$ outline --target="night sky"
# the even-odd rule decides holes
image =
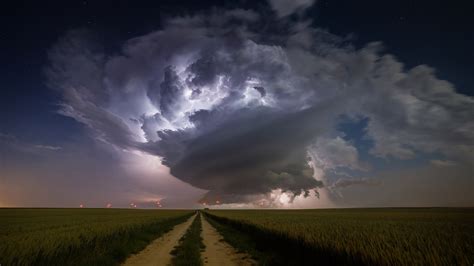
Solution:
[[[0,93],[0,206],[104,207],[109,203],[116,207],[126,207],[137,203],[139,207],[196,207],[204,204],[219,207],[270,207],[301,208],[397,206],[472,206],[474,202],[474,120],[474,52],[473,9],[468,3],[439,1],[355,1],[270,0],[258,1],[16,1],[14,5],[3,4],[1,15],[2,86]]]

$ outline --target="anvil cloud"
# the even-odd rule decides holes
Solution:
[[[50,64],[46,70],[50,86],[63,96],[60,113],[86,125],[94,138],[121,149],[136,150],[160,157],[173,176],[198,188],[209,191],[203,200],[233,203],[251,202],[260,196],[265,197],[278,190],[293,197],[312,195],[327,183],[324,176],[337,175],[339,170],[370,172],[372,166],[360,160],[358,147],[343,138],[337,127],[341,117],[354,121],[367,118],[366,136],[374,143],[369,152],[375,158],[409,160],[423,154],[437,154],[440,158],[465,164],[474,161],[474,99],[456,92],[453,85],[436,77],[432,68],[422,65],[408,69],[392,55],[384,54],[382,44],[374,42],[356,50],[347,39],[313,27],[305,19],[291,20],[275,0],[271,3],[277,14],[266,18],[251,9],[213,10],[205,13],[168,19],[162,29],[125,41],[119,54],[109,54],[103,51],[91,32],[80,30],[70,31],[49,52]],[[354,184],[375,186],[381,182],[370,179],[350,179],[345,172],[331,187],[347,187]],[[313,2],[301,1],[303,5],[289,9],[299,12]]]

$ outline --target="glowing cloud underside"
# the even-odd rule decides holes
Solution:
[[[74,118],[88,127],[93,137],[118,148],[159,157],[162,164],[169,168],[173,176],[196,187],[209,191],[200,202],[208,204],[251,203],[257,206],[288,206],[309,196],[315,197],[324,185],[335,189],[337,184],[324,184],[326,174],[341,168],[366,172],[371,168],[360,161],[357,147],[342,138],[336,127],[340,116],[355,120],[362,118],[369,120],[365,134],[375,143],[370,152],[371,156],[404,159],[415,158],[418,152],[439,153],[453,161],[465,162],[473,161],[474,125],[474,99],[456,93],[452,85],[435,77],[431,68],[421,65],[408,71],[393,56],[381,54],[381,44],[370,44],[359,50],[343,44],[339,37],[301,22],[288,26],[287,21],[274,20],[275,29],[270,32],[259,32],[259,23],[266,19],[249,10],[225,10],[215,13],[170,19],[162,30],[137,37],[126,42],[120,55],[106,56],[84,31],[71,31],[50,52],[51,63],[48,74],[51,86],[63,94],[61,114]],[[154,160],[147,157],[143,164]]]

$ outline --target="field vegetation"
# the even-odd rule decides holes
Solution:
[[[250,254],[262,265],[471,265],[474,260],[474,208],[382,208],[378,209],[285,210],[207,210],[203,212],[208,221],[222,234],[225,240],[239,250]],[[169,231],[174,225],[185,222],[196,211],[176,210],[77,209],[0,209],[0,265],[117,265],[132,253],[138,252],[154,239]],[[203,247],[201,235],[201,221],[198,215],[173,252],[173,265],[202,265],[201,254]]]
[[[263,265],[350,265],[472,265],[474,261],[474,209],[470,208],[461,209],[441,208],[407,208],[397,209],[385,208],[383,209],[348,209],[314,210],[206,210],[206,216],[227,241],[239,250],[250,253]]]
[[[173,228],[174,225],[185,222],[195,211],[177,210],[138,210],[116,209],[0,209],[0,265],[116,265],[125,259],[130,254],[141,250],[151,241]]]
[[[171,254],[174,255],[172,262],[172,265],[179,266],[196,266],[203,265],[201,255],[201,251],[205,248],[201,234],[202,229],[200,216],[198,214],[194,219],[191,225],[185,234],[180,240],[179,245],[173,250]]]

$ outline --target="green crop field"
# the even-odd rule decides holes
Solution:
[[[285,210],[208,210],[203,213],[207,219],[223,236],[226,241],[238,250],[248,253],[262,265],[472,265],[474,258],[474,208],[404,208],[398,209],[384,208],[378,209]],[[190,210],[137,210],[115,209],[0,209],[0,265],[117,265],[129,255],[142,249],[149,243],[169,230],[175,225],[184,222],[195,212]],[[199,264],[199,252],[203,249],[199,221],[195,220],[175,251],[174,265],[178,262]]]
[[[141,250],[152,240],[167,232],[175,225],[183,222],[192,215],[195,211],[175,210],[138,210],[116,209],[0,209],[0,265],[115,265],[122,261],[131,253]]]
[[[343,209],[321,210],[215,210],[207,211],[206,215],[226,240],[237,248],[253,255],[263,264],[274,265],[278,264],[297,265],[338,264],[401,265],[474,265],[474,209],[428,208],[412,208],[392,209],[384,209]]]

